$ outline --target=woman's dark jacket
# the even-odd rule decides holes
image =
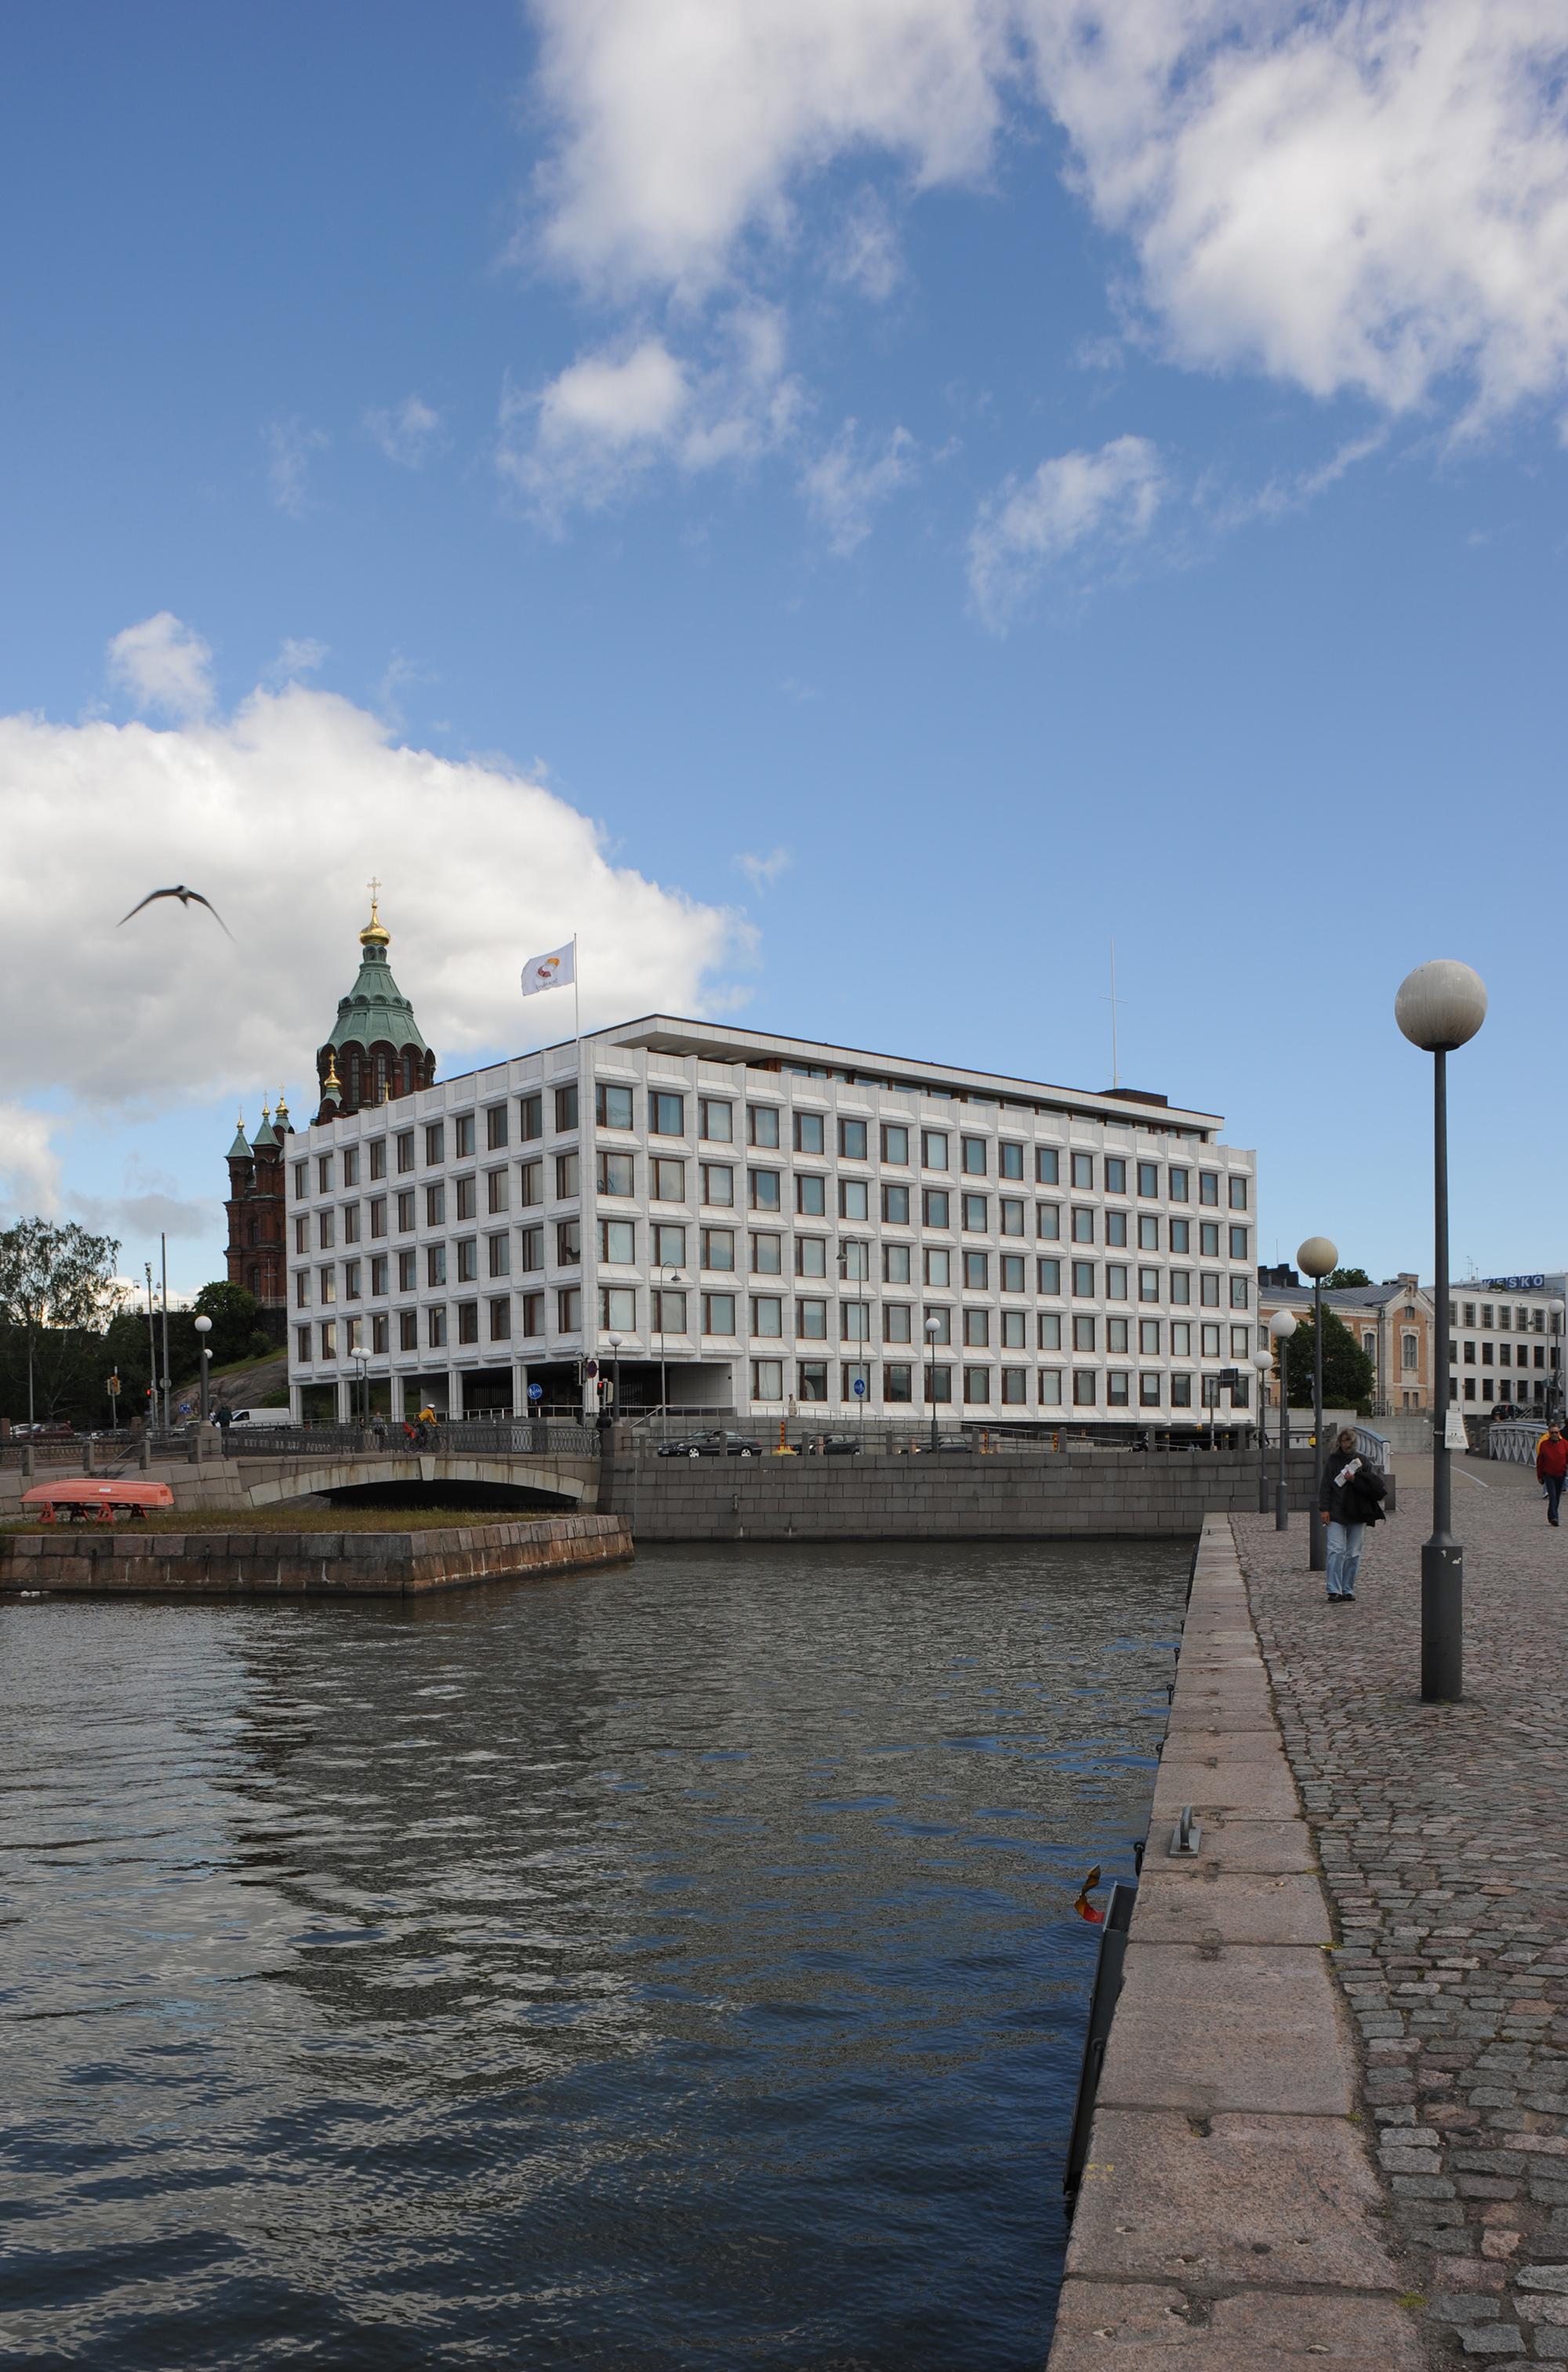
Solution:
[[[1383,1502],[1387,1488],[1385,1478],[1363,1457],[1355,1474],[1342,1486],[1335,1479],[1359,1453],[1355,1451],[1344,1452],[1336,1448],[1324,1469],[1318,1504],[1328,1514],[1329,1521],[1345,1524],[1372,1524],[1384,1519]]]

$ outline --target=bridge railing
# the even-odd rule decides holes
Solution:
[[[472,1419],[442,1422],[432,1427],[407,1429],[401,1421],[389,1422],[379,1436],[372,1429],[330,1426],[229,1426],[223,1451],[229,1458],[269,1457],[286,1458],[406,1456],[412,1452],[451,1456],[475,1455],[583,1457],[598,1455],[598,1438],[592,1427],[555,1421]]]
[[[1547,1426],[1543,1419],[1521,1422],[1516,1421],[1493,1422],[1488,1429],[1488,1455],[1492,1460],[1534,1465],[1539,1442]]]

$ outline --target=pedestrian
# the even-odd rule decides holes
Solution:
[[[1320,1513],[1327,1530],[1327,1596],[1330,1602],[1353,1602],[1366,1526],[1383,1519],[1387,1486],[1381,1474],[1357,1453],[1354,1430],[1343,1426],[1324,1469],[1319,1492]]]
[[[1548,1523],[1557,1529],[1560,1523],[1559,1508],[1565,1481],[1568,1477],[1568,1440],[1559,1421],[1553,1419],[1537,1448],[1536,1469],[1538,1479],[1544,1487],[1548,1504]]]

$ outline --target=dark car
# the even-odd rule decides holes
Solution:
[[[684,1436],[661,1445],[657,1454],[661,1456],[679,1456],[691,1458],[729,1456],[749,1458],[762,1456],[762,1444],[749,1437],[724,1430],[714,1430],[699,1436]]]
[[[859,1454],[862,1445],[860,1439],[856,1436],[849,1434],[833,1434],[823,1436],[820,1443],[820,1454],[827,1456],[851,1456]]]
[[[964,1436],[943,1435],[938,1437],[937,1449],[942,1453],[973,1453],[975,1446],[971,1438]]]

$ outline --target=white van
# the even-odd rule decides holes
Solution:
[[[287,1408],[237,1408],[232,1412],[233,1423],[238,1424],[245,1423],[257,1426],[292,1426],[296,1421]]]

